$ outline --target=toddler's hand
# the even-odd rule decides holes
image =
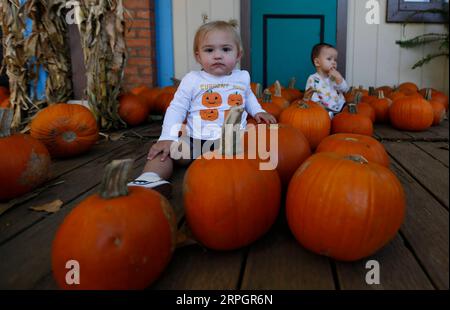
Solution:
[[[261,113],[257,113],[254,117],[255,121],[256,119],[257,123],[260,123],[264,122],[267,124],[273,124],[277,123],[277,122],[276,118],[272,115],[266,112],[259,112]]]
[[[337,84],[341,84],[342,83],[344,79],[340,73],[334,68],[332,68],[329,72],[329,76],[335,80]]]
[[[174,141],[168,140],[162,140],[152,145],[152,146],[148,154],[148,159],[151,160],[155,158],[159,153],[162,153],[161,157],[161,161],[165,161],[165,160],[168,156],[170,154],[170,150],[171,146]]]

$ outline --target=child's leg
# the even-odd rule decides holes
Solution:
[[[151,160],[148,160],[145,165],[143,171],[143,173],[152,172],[157,174],[163,179],[168,180],[171,176],[173,172],[173,160],[169,157],[168,157],[163,161],[161,161],[161,158],[162,154],[160,154]]]

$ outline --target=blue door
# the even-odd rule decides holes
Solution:
[[[310,58],[311,49],[316,43],[323,42],[336,45],[337,0],[323,0],[319,1],[309,0],[257,0],[251,2],[251,49],[252,81],[261,83],[265,87],[269,86],[278,79],[282,85],[287,85],[290,77],[296,77],[297,81],[296,88],[304,89],[307,77],[315,71]]]

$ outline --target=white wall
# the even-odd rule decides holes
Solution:
[[[411,81],[415,83],[420,87],[433,87],[448,93],[449,73],[448,59],[444,57],[437,58],[422,67],[411,70],[412,65],[430,52],[437,50],[438,44],[410,49],[401,48],[395,44],[396,40],[411,38],[417,35],[432,32],[445,33],[445,26],[437,24],[407,24],[405,28],[401,24],[385,23],[387,0],[379,0],[380,6],[380,25],[370,25],[365,22],[365,17],[367,10],[365,6],[366,1],[356,0],[348,0],[347,65],[346,79],[350,84],[368,86],[397,85],[402,82]]]
[[[176,78],[181,78],[187,73],[192,70],[197,70],[201,67],[197,64],[193,55],[193,41],[197,28],[202,25],[203,21],[202,15],[206,14],[209,20],[228,20],[233,19],[240,20],[240,0],[173,0],[173,6],[174,51],[174,73]]]

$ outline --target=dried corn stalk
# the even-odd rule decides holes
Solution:
[[[37,66],[43,65],[44,69],[48,74],[45,91],[46,95],[46,101],[48,104],[64,102],[71,98],[72,92],[72,88],[70,64],[70,53],[67,42],[67,26],[62,12],[65,8],[66,0],[28,0],[25,5],[25,13],[33,22],[32,32],[25,42],[25,53],[30,58],[35,57]],[[33,76],[32,79],[37,81],[38,76]]]
[[[87,77],[87,95],[89,103],[100,122],[101,127],[106,129],[122,127],[123,123],[118,114],[118,97],[123,76],[127,53],[124,36],[125,29],[124,14],[124,9],[122,0],[81,0],[79,14],[77,17],[83,51]]]
[[[20,126],[22,114],[22,111],[26,111],[31,107],[32,103],[28,95],[28,81],[27,58],[24,51],[24,40],[23,31],[25,28],[25,18],[23,12],[23,7],[21,7],[18,0],[1,0],[0,5],[0,19],[3,35],[2,39],[3,43],[3,59],[2,70],[6,67],[8,77],[10,86],[10,100],[14,113],[13,121],[11,127],[16,128]]]
[[[70,98],[72,91],[71,75],[69,62],[70,60],[68,48],[66,43],[67,29],[61,10],[65,8],[66,0],[28,0],[22,7],[19,0],[0,0],[0,19],[3,32],[4,59],[3,64],[6,68],[9,79],[11,96],[10,100],[14,111],[13,129],[25,125],[42,108],[48,103],[63,102]],[[30,82],[36,84],[39,77],[36,72],[41,64],[48,75],[46,83],[46,97],[45,101],[32,100],[27,93]],[[29,36],[24,39],[25,20],[28,16],[32,21],[32,28]]]

